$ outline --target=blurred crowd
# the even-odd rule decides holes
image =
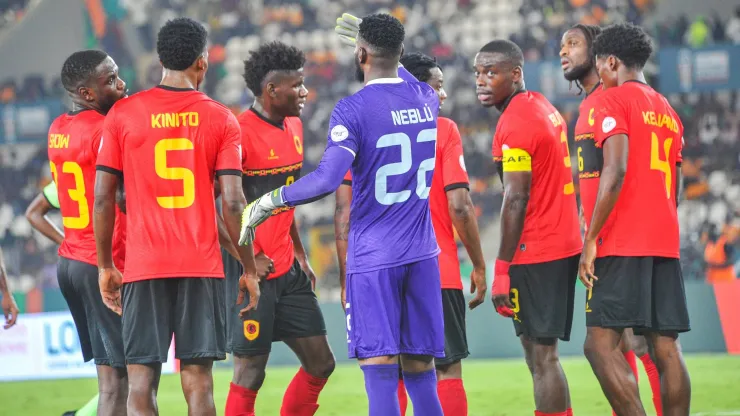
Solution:
[[[443,67],[448,98],[441,113],[460,124],[472,188],[482,228],[494,223],[501,200],[501,188],[490,161],[491,140],[498,114],[481,109],[476,100],[470,60],[485,40],[506,36],[521,45],[527,61],[557,58],[562,33],[574,23],[604,24],[626,20],[642,24],[655,6],[652,0],[517,0],[507,1],[471,0],[430,0],[426,2],[379,0],[111,0],[102,2],[104,13],[94,10],[89,13],[88,44],[96,44],[116,60],[127,83],[134,92],[157,84],[162,74],[155,52],[156,32],[164,20],[183,15],[197,18],[206,24],[210,33],[210,68],[203,90],[240,113],[254,101],[242,78],[243,61],[260,42],[278,39],[303,49],[307,54],[306,84],[311,93],[304,112],[306,172],[314,169],[323,152],[329,115],[336,101],[361,87],[352,78],[352,54],[333,34],[335,18],[345,11],[358,15],[379,11],[389,12],[403,21],[407,31],[406,51],[421,51],[435,56]],[[734,262],[740,259],[732,247],[737,246],[740,212],[740,91],[725,91],[703,94],[693,93],[670,96],[686,127],[684,166],[686,202],[680,207],[685,275],[696,280],[704,277],[708,259],[705,252],[710,243],[723,237]],[[7,252],[10,275],[27,277],[25,285],[53,284],[53,248],[40,237],[32,234],[21,214],[42,185],[49,180],[44,146],[15,146],[13,151],[0,150],[0,241]],[[683,16],[671,21],[645,23],[659,47],[682,44],[694,47],[725,43],[740,43],[740,7],[734,16]],[[333,256],[332,200],[299,209],[298,214],[318,268],[330,274],[335,270]],[[31,74],[23,80],[0,80],[0,102],[31,102],[43,98],[59,98],[64,94],[58,79],[44,79]],[[22,0],[1,0],[0,11],[2,18],[22,15]],[[572,130],[577,117],[577,101],[558,106]],[[659,77],[654,60],[650,68],[652,81]]]

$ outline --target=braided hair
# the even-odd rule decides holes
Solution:
[[[587,51],[589,58],[589,62],[592,69],[595,67],[595,63],[596,59],[593,47],[595,39],[602,31],[601,27],[594,25],[578,23],[572,26],[571,30],[575,29],[580,30],[583,34],[586,40],[587,46],[588,47]],[[578,95],[580,95],[584,92],[582,84],[579,80],[575,80],[576,87],[579,89]]]

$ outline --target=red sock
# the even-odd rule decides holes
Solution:
[[[400,408],[401,416],[405,416],[407,408],[408,402],[408,397],[406,392],[405,385],[403,379],[399,379],[398,384],[398,389],[397,391]]]
[[[573,413],[573,412],[572,408],[568,408],[567,410],[566,408],[566,416],[574,416]]]
[[[660,381],[660,376],[657,368],[655,364],[652,360],[648,353],[640,357],[640,358],[643,363],[646,373],[647,373],[653,396],[653,401],[657,416],[662,416],[662,405]]]
[[[231,383],[226,403],[225,416],[255,416],[254,408],[256,397],[258,392],[256,391],[245,388],[233,383]]]
[[[301,367],[292,380],[287,389],[284,396],[280,414],[282,416],[313,416],[319,407],[317,403],[319,395],[328,379],[315,377],[309,374]]]
[[[548,413],[542,412],[535,410],[535,416],[571,416],[572,414],[572,409],[567,409],[566,411],[553,413]]]
[[[468,412],[466,393],[464,388],[462,379],[445,379],[438,381],[437,385],[438,391],[438,395],[440,400],[444,415],[467,416]]]

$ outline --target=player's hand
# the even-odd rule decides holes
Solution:
[[[342,287],[341,290],[340,299],[343,310],[344,311],[346,312],[346,287]]]
[[[492,299],[497,313],[505,317],[513,317],[514,313],[513,309],[514,307],[509,298],[510,288],[510,280],[509,271],[510,263],[508,262],[497,259],[495,265],[494,280],[492,290]]]
[[[469,301],[469,309],[472,310],[483,303],[485,299],[485,295],[487,290],[486,277],[486,272],[484,267],[482,268],[474,268],[471,274],[470,279],[471,280],[470,293],[475,293],[475,297]]]
[[[250,203],[245,209],[242,214],[241,228],[239,242],[242,246],[250,244],[254,239],[255,234],[254,229],[269,218],[275,209],[286,206],[282,199],[282,187],[265,194],[258,199]]]
[[[244,318],[247,312],[251,310],[256,310],[260,296],[259,279],[256,275],[251,275],[247,273],[243,273],[239,280],[239,293],[237,299],[237,305],[241,305],[244,301],[246,295],[249,294],[249,301],[248,305],[240,310],[239,314],[241,318]]]
[[[589,289],[593,287],[593,281],[598,280],[598,279],[594,274],[594,264],[597,253],[597,244],[595,240],[585,240],[582,254],[579,263],[579,278],[585,287]]]
[[[312,290],[316,291],[315,290],[316,282],[317,279],[315,273],[311,267],[307,259],[303,258],[305,259],[299,259],[300,266],[303,271],[309,278],[311,282]]]
[[[336,22],[335,31],[339,36],[341,41],[346,45],[354,47],[356,43],[357,36],[362,19],[345,12],[341,17],[337,18]]]
[[[262,252],[255,256],[256,267],[258,278],[261,280],[267,278],[269,274],[273,273],[275,271],[274,267],[274,263],[272,259],[267,256]]]
[[[4,329],[8,329],[15,325],[19,314],[20,313],[18,307],[12,294],[9,291],[2,294],[2,308],[5,319]]]
[[[105,305],[114,312],[120,316],[122,313],[122,302],[121,298],[122,276],[120,272],[114,266],[109,268],[103,268],[99,269],[99,287],[102,299]]]

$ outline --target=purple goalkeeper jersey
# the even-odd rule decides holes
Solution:
[[[399,77],[370,81],[360,91],[338,102],[331,116],[327,149],[340,146],[354,155],[351,170],[353,180],[347,262],[347,273],[367,272],[411,263],[437,256],[439,251],[432,225],[429,203],[429,194],[435,165],[436,147],[436,130],[439,105],[437,93],[426,83],[404,81]]]

